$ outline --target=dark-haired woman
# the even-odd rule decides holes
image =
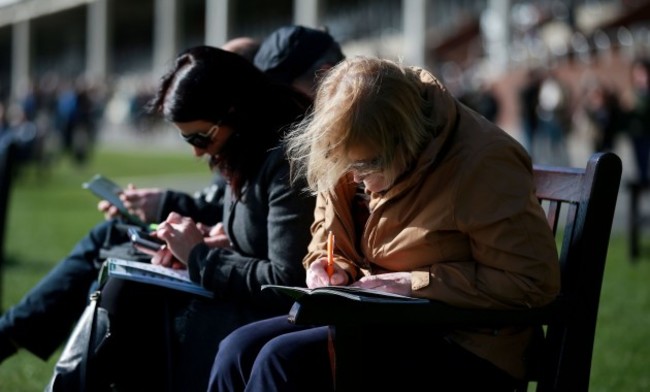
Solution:
[[[189,49],[178,56],[172,68],[162,79],[156,97],[150,102],[149,111],[161,116],[176,127],[182,139],[190,145],[196,157],[206,157],[211,168],[220,172],[227,181],[222,222],[206,234],[192,219],[172,212],[154,234],[167,242],[166,248],[153,256],[152,263],[189,269],[190,278],[214,293],[214,300],[188,296],[162,288],[110,278],[102,292],[100,305],[111,315],[111,336],[106,342],[103,360],[92,368],[99,372],[95,380],[119,390],[165,390],[170,384],[183,391],[206,390],[210,366],[220,339],[237,327],[252,321],[288,311],[291,303],[287,299],[259,290],[262,284],[304,285],[305,273],[301,261],[310,239],[309,226],[313,220],[314,198],[289,183],[289,167],[281,142],[284,129],[304,115],[311,102],[290,88],[270,83],[265,75],[240,56],[213,47],[202,46]]]

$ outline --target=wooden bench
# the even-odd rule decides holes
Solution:
[[[363,362],[363,354],[355,345],[363,340],[364,330],[386,327],[388,337],[392,328],[450,327],[463,326],[493,327],[516,325],[534,325],[539,332],[536,354],[531,363],[536,365],[517,390],[526,391],[529,383],[536,383],[538,391],[588,391],[592,356],[600,294],[610,235],[621,177],[622,165],[620,158],[612,152],[593,154],[585,169],[542,166],[535,166],[534,177],[538,197],[545,209],[548,221],[560,244],[561,293],[553,303],[541,308],[521,310],[481,310],[457,308],[440,302],[387,304],[363,303],[330,296],[305,296],[293,305],[288,319],[295,324],[329,325],[331,338],[336,389],[340,391],[363,390],[364,377],[360,375],[355,365]],[[485,390],[491,390],[487,384]]]

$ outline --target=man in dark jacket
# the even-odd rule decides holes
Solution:
[[[297,25],[288,25],[280,28],[271,33],[262,43],[254,59],[254,64],[277,82],[290,85],[314,99],[315,90],[324,72],[343,60],[345,57],[338,42],[325,30],[315,29]]]

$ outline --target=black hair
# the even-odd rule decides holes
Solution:
[[[188,122],[200,120],[232,126],[234,132],[221,150],[217,168],[227,176],[236,196],[240,197],[243,186],[256,172],[263,161],[266,151],[278,145],[284,129],[304,114],[311,102],[289,89],[270,83],[266,76],[252,64],[239,55],[210,46],[197,46],[180,53],[173,66],[162,78],[157,93],[147,106],[148,111],[162,115],[165,120],[172,122]]]

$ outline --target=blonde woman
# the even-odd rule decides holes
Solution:
[[[559,293],[559,274],[555,242],[534,193],[531,160],[523,147],[502,130],[453,98],[436,78],[426,71],[386,60],[360,57],[344,61],[329,71],[317,93],[313,113],[288,135],[289,153],[295,176],[305,176],[311,190],[318,196],[310,246],[304,259],[308,286],[351,285],[436,300],[468,308],[524,308],[545,305]],[[368,351],[367,362],[357,364],[368,390],[387,390],[387,385],[413,391],[429,384],[431,390],[488,390],[510,390],[527,369],[523,355],[532,337],[531,329],[514,327],[497,330],[407,331],[386,330],[368,331],[358,349]],[[212,370],[210,390],[318,391],[332,390],[327,327],[293,326],[282,316],[241,327],[222,341]],[[331,231],[336,235],[335,269],[331,278],[327,272],[327,235]],[[414,346],[422,354],[413,356]]]

